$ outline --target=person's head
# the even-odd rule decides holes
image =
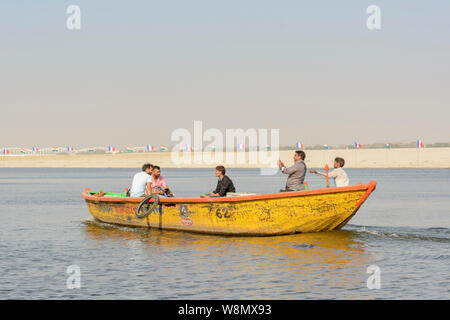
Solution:
[[[297,150],[299,151],[295,151],[294,156],[294,161],[296,162],[302,160],[304,160],[306,156],[305,152],[301,150]]]
[[[152,172],[153,166],[152,164],[148,163],[144,164],[142,167],[142,171],[147,172],[145,173],[150,174]]]
[[[334,168],[342,168],[345,164],[345,160],[343,158],[337,157],[336,157],[334,161]]]
[[[161,171],[159,166],[155,165],[154,167],[153,165],[152,175],[156,178],[158,178],[160,175],[160,171]]]
[[[226,170],[225,170],[224,166],[223,166],[219,165],[221,166],[216,166],[215,170],[215,174],[217,177],[221,177],[221,176],[225,175]]]

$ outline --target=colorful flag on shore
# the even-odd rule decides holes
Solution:
[[[74,148],[70,146],[67,146],[67,150],[69,153],[74,151]]]
[[[4,156],[5,155],[9,155],[9,150],[5,148],[3,151]]]
[[[238,144],[238,150],[245,150],[245,145],[243,144]]]
[[[25,154],[26,152],[27,151],[23,148],[20,148],[20,153],[21,153]]]
[[[303,149],[304,145],[303,147],[303,143],[297,142],[296,144],[296,148],[299,149]]]
[[[37,147],[33,147],[32,150],[34,152],[38,152],[39,151]]]
[[[186,144],[185,147],[185,151],[192,151],[192,146],[188,144]]]
[[[135,150],[131,147],[126,147],[127,152],[132,152]]]
[[[89,149],[88,147],[88,152],[94,152],[95,150],[95,148],[94,147],[90,147]]]
[[[154,151],[154,146],[150,145],[147,145],[146,149],[147,147],[147,151]]]
[[[385,145],[387,146],[385,147],[390,149],[391,147],[392,146],[388,143]]]
[[[270,151],[271,148],[270,145],[266,145],[266,151]]]
[[[216,146],[214,145],[212,145],[211,148],[212,151],[216,151]]]
[[[361,144],[360,144],[356,142],[354,142],[354,147],[358,149],[361,148]]]
[[[329,149],[329,146],[326,144],[323,145],[324,149]]]
[[[54,152],[58,152],[58,147],[52,147],[52,151]]]
[[[168,148],[164,145],[160,145],[160,151],[168,151]]]
[[[417,148],[424,148],[424,145],[422,140],[418,139],[417,142]]]

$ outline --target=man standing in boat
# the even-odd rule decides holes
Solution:
[[[225,175],[226,169],[222,166],[217,166],[215,169],[215,174],[219,179],[216,188],[211,194],[207,195],[203,195],[200,197],[224,197],[229,192],[236,192],[232,181],[229,177]]]
[[[133,197],[142,197],[142,196],[151,194],[151,185],[152,179],[150,173],[151,175],[153,167],[151,164],[147,163],[142,166],[142,172],[140,172],[134,175],[132,183],[132,186],[130,190],[130,196]]]
[[[306,165],[304,161],[306,155],[304,151],[299,150],[294,152],[294,165],[288,168],[284,164],[281,160],[278,160],[278,165],[280,169],[284,174],[288,174],[288,178],[286,184],[285,190],[280,191],[299,191],[305,189],[304,181],[307,169]]]

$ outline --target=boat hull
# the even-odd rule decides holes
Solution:
[[[218,234],[260,236],[328,231],[342,228],[352,217],[375,188],[376,182],[371,182],[366,185],[358,185],[350,187],[336,188],[252,196],[229,197],[208,199],[198,198],[161,198],[160,203],[146,218],[140,219],[135,216],[135,211],[142,198],[100,197],[84,192],[83,196],[92,215],[97,219],[103,222],[129,226]]]

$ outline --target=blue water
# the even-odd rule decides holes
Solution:
[[[450,169],[346,169],[353,183],[377,180],[377,188],[347,226],[341,231],[272,237],[229,237],[118,227],[96,222],[90,216],[80,193],[87,187],[120,193],[130,182],[136,170],[126,169],[0,169],[0,299],[450,299]],[[213,170],[201,169],[165,169],[162,173],[177,196],[196,196],[214,189],[216,182]],[[266,193],[277,191],[284,185],[285,176],[259,176],[259,170],[247,169],[230,169],[228,173],[239,191]],[[68,289],[66,283],[69,276],[67,267],[77,265],[81,273],[81,286],[77,289]],[[380,269],[380,289],[367,288],[368,267],[374,265]],[[319,177],[308,174],[307,179],[311,188],[322,188],[326,182]]]

